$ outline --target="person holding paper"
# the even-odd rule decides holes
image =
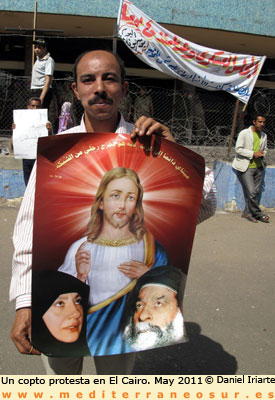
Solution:
[[[32,169],[36,159],[23,159],[23,172],[25,185],[27,186]],[[38,97],[31,97],[28,101],[27,105],[27,109],[33,110],[37,109],[41,109],[42,104],[40,98]],[[53,134],[52,129],[52,125],[49,121],[46,123],[46,127],[48,131],[48,134],[51,135]],[[16,127],[15,123],[13,121],[12,125],[12,129],[13,131]]]

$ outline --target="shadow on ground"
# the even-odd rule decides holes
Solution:
[[[197,323],[191,322],[185,322],[186,331],[189,338],[189,342],[163,348],[139,352],[137,356],[134,369],[132,375],[149,375],[153,374],[158,375],[198,374],[221,375],[234,375],[237,370],[237,362],[235,357],[226,352],[220,344],[201,334],[201,328]]]

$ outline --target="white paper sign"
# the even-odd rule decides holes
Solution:
[[[17,159],[36,159],[37,153],[37,142],[39,137],[48,136],[48,131],[46,127],[46,123],[48,122],[48,109],[29,109],[25,110],[13,110],[13,120],[16,127],[13,131],[13,141],[14,157]]]

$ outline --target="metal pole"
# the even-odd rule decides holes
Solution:
[[[229,155],[231,150],[233,139],[235,133],[237,117],[238,113],[239,105],[239,99],[236,100],[236,101],[234,113],[233,117],[231,133],[230,134],[229,142],[228,147],[227,154],[227,158],[229,158]]]
[[[173,99],[172,108],[172,120],[171,127],[169,128],[173,129],[174,125],[174,118],[175,112],[176,96],[177,81],[175,78],[174,83]]]
[[[114,54],[117,54],[117,26],[115,23],[113,34],[113,38],[112,49]]]
[[[35,32],[37,19],[37,0],[34,0],[34,10],[33,27],[33,41],[35,40],[36,34]],[[34,60],[34,45],[32,45],[32,66],[33,68]]]

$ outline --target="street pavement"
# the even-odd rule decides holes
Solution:
[[[138,353],[133,373],[135,375],[166,374],[274,374],[275,330],[274,284],[275,278],[274,260],[275,214],[271,212],[271,224],[260,223],[254,224],[240,218],[240,213],[228,213],[220,212],[197,227],[187,281],[184,302],[184,314],[189,343]],[[14,316],[14,304],[9,302],[8,297],[11,269],[13,225],[19,208],[5,205],[0,205],[0,243],[2,278],[0,282],[1,292],[0,313],[1,317],[0,334],[0,375],[11,374],[11,375],[44,374],[44,370],[39,356],[22,355],[18,353],[9,336]],[[84,363],[84,374],[95,374],[92,359],[88,357]]]

